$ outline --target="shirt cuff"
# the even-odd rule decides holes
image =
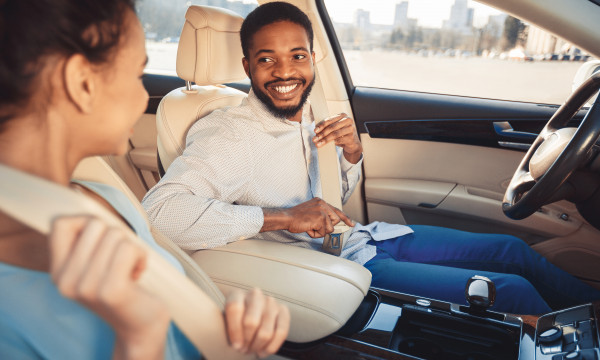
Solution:
[[[242,240],[256,236],[260,231],[264,223],[264,215],[263,211],[261,207],[255,206],[238,205],[237,207],[238,213],[240,217],[240,223],[244,224],[244,230],[242,230],[240,236],[237,240]]]
[[[361,154],[359,161],[355,164],[353,164],[346,160],[346,159],[342,152],[342,154],[340,157],[340,165],[341,171],[342,173],[346,173],[356,167],[360,168],[363,160],[363,154]]]

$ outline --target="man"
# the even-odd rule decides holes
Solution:
[[[427,226],[407,226],[376,223],[365,225],[355,224],[341,211],[320,200],[321,190],[316,149],[331,141],[337,144],[342,175],[343,201],[347,200],[359,180],[362,158],[362,147],[353,120],[344,114],[333,116],[316,128],[307,100],[315,78],[312,28],[308,17],[297,8],[287,3],[275,2],[260,6],[245,18],[240,34],[244,57],[241,62],[253,86],[248,97],[239,107],[216,111],[193,125],[188,134],[186,151],[171,165],[162,181],[146,195],[143,203],[153,224],[185,249],[192,250],[211,248],[247,238],[261,238],[320,250],[324,235],[331,232],[339,221],[355,226],[340,256],[364,265],[373,273],[373,286],[464,304],[464,286],[472,275],[483,275],[495,282],[497,289],[495,309],[515,313],[540,313],[600,298],[600,293],[550,264],[519,239],[505,235],[468,233],[450,229]]]

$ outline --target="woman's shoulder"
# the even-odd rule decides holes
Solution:
[[[118,189],[110,185],[96,182],[86,181],[77,181],[77,183],[92,191],[102,198],[119,213],[120,216],[125,220],[132,231],[142,240],[155,251],[159,253],[180,271],[184,271],[175,257],[158,245],[155,240],[149,225],[145,216],[138,207],[134,206],[130,199]]]

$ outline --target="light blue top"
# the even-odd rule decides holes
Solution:
[[[62,296],[52,282],[48,273],[30,270],[13,266],[0,262],[0,359],[111,359],[114,343],[114,333],[111,327],[99,317],[78,303]],[[86,182],[81,184],[106,199],[127,221],[134,231],[155,250],[161,254],[171,263],[183,272],[180,264],[168,253],[156,244],[144,219],[126,196],[116,189],[102,184]],[[176,326],[172,323],[168,332],[164,359],[200,359],[199,353]]]

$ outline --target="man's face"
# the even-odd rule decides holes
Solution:
[[[314,52],[310,52],[310,43],[305,30],[302,26],[288,21],[279,21],[265,26],[255,33],[251,42],[251,46],[248,50],[248,58],[243,58],[243,63],[246,73],[251,80],[252,87],[256,95],[269,109],[274,115],[284,117],[294,121],[300,121],[302,108],[314,83]]]

